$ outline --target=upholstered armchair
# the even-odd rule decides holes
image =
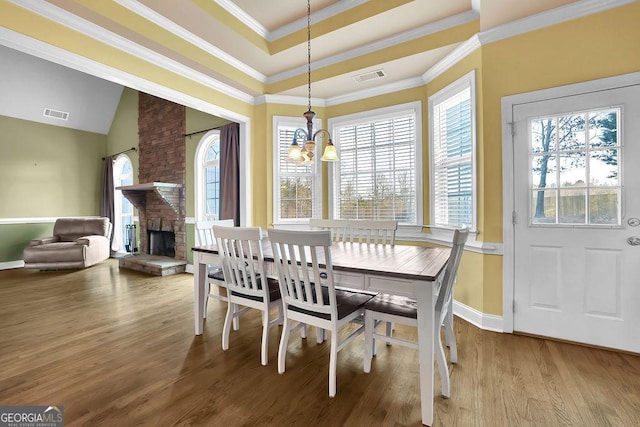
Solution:
[[[23,257],[25,268],[40,269],[82,269],[103,261],[110,257],[110,239],[113,226],[107,217],[74,217],[72,218],[59,218],[55,223],[52,236],[31,240],[28,246],[23,251]]]

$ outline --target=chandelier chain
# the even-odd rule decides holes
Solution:
[[[308,110],[311,111],[311,21],[310,17],[311,13],[310,4],[310,0],[308,0],[307,3],[308,8],[307,9],[307,32],[308,68]]]

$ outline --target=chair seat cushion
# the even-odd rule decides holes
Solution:
[[[269,291],[269,301],[275,301],[281,298],[278,280],[275,278],[267,276],[268,287]],[[232,295],[256,301],[263,301],[263,298],[258,296],[245,294],[235,291],[231,291]],[[257,284],[259,289],[262,289],[262,282],[261,277],[257,276]]]
[[[375,296],[369,293],[339,289],[335,289],[337,309],[338,319],[341,319],[361,308],[365,306],[365,304]],[[304,309],[290,305],[289,310],[311,315],[328,320],[330,320],[330,315],[325,313],[320,313]],[[329,294],[327,286],[322,286],[323,303],[327,305],[329,304]]]
[[[217,269],[213,271],[208,273],[208,277],[212,279],[220,281],[224,281],[224,275],[222,269]]]
[[[379,294],[379,295],[367,302],[365,308],[372,311],[409,318],[417,319],[417,305],[416,300],[406,297],[387,294]]]

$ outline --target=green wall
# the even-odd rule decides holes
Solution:
[[[112,155],[129,149],[133,147],[138,149],[138,91],[128,88],[124,88],[107,137],[107,154]],[[129,151],[125,154],[132,160],[134,183],[138,183],[138,151]]]
[[[104,135],[0,116],[0,184],[0,263],[22,259],[22,250],[31,238],[47,235],[51,230],[52,224],[34,223],[12,224],[6,219],[49,218],[67,216],[98,215],[100,211],[102,157],[106,155],[107,141]]]

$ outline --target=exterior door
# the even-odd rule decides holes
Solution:
[[[543,336],[640,353],[640,84],[621,88],[518,105],[513,108],[514,136],[514,330]]]

